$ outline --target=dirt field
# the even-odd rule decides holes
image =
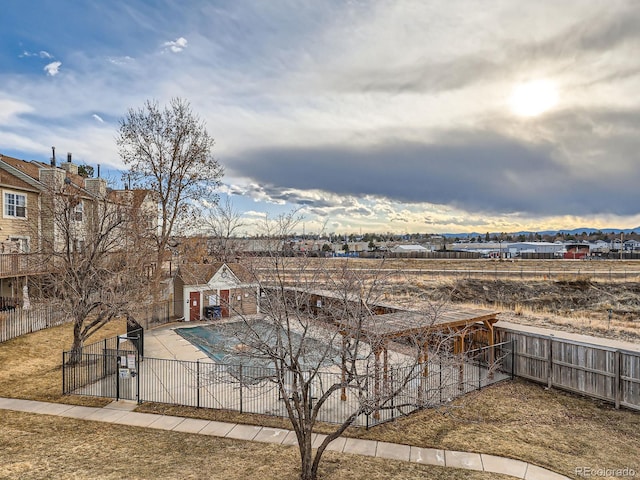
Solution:
[[[306,280],[314,281],[312,276],[320,271],[330,274],[349,269],[367,276],[375,275],[383,290],[382,301],[412,309],[420,309],[430,303],[446,300],[462,306],[481,306],[502,312],[500,318],[507,321],[635,342],[640,342],[640,261],[525,260],[505,261],[481,259],[467,260],[400,259],[383,260],[340,258],[285,259],[284,263],[293,280],[305,276]],[[263,258],[255,261],[266,269],[268,262]]]
[[[519,260],[475,259],[420,259],[416,258],[396,259],[375,259],[337,258],[305,258],[299,259],[289,258],[284,261],[292,263],[297,261],[323,268],[340,268],[346,264],[350,269],[388,269],[402,271],[410,270],[437,271],[484,271],[488,273],[496,271],[519,272],[546,272],[579,272],[586,275],[593,274],[608,276],[610,271],[614,274],[627,272],[629,276],[640,274],[640,260],[601,260],[595,261],[555,259],[551,260]],[[252,261],[257,265],[269,265],[271,260],[257,258]]]

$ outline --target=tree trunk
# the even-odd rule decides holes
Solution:
[[[300,480],[316,480],[317,476],[317,467],[315,470],[312,453],[311,432],[305,432],[303,435],[304,439],[300,448],[299,446],[301,458],[301,465]]]
[[[74,337],[69,359],[67,363],[70,365],[75,365],[81,361],[84,339],[81,334],[81,326],[76,323],[74,326]]]

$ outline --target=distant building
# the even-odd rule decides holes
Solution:
[[[394,253],[421,253],[430,251],[429,249],[421,245],[398,245],[389,250]]]
[[[523,253],[546,254],[562,254],[566,247],[561,243],[541,242],[517,242],[507,244],[506,249],[512,256],[519,256]]]

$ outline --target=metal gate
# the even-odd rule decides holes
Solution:
[[[140,379],[139,372],[141,356],[140,348],[142,344],[143,330],[139,329],[120,336],[105,340],[85,347],[84,352],[72,361],[73,356],[72,352],[63,352],[63,393],[93,396],[140,401]]]

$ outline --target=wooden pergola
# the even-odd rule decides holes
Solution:
[[[498,320],[497,316],[499,312],[476,308],[459,309],[450,307],[437,310],[430,313],[406,311],[400,311],[372,316],[362,320],[357,326],[347,323],[339,324],[344,337],[361,335],[369,339],[375,355],[375,389],[379,390],[380,378],[380,356],[383,355],[383,372],[386,381],[389,366],[388,359],[388,343],[396,339],[407,338],[416,340],[420,349],[419,362],[425,365],[423,371],[423,376],[427,376],[428,345],[433,336],[445,332],[451,334],[453,338],[453,354],[462,354],[466,351],[465,338],[470,329],[484,326],[488,332],[489,358],[489,363],[494,364],[495,356],[493,346],[495,342],[494,325]],[[342,389],[342,400],[346,400],[346,390]]]

